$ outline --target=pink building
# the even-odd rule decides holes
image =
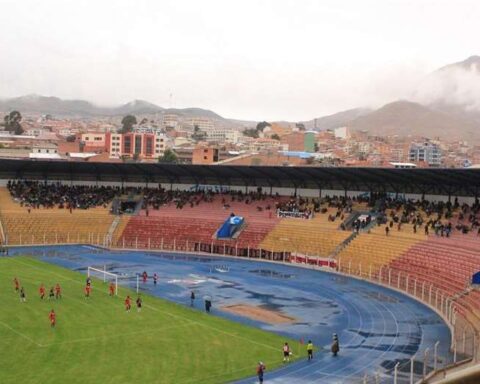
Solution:
[[[166,137],[160,134],[146,133],[138,133],[133,132],[124,134],[116,133],[107,133],[105,143],[111,158],[132,157],[137,157],[140,159],[157,159],[162,156],[166,148]]]

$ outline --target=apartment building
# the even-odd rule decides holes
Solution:
[[[166,148],[166,137],[162,134],[152,134],[131,132],[131,133],[122,134],[118,133],[107,134],[107,141],[110,158],[132,157],[136,157],[140,159],[157,159],[162,156]]]
[[[415,163],[423,162],[433,167],[439,167],[442,163],[442,155],[440,147],[436,144],[426,141],[428,142],[416,143],[411,143],[409,151],[409,161]]]

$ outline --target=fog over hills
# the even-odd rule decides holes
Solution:
[[[164,108],[143,100],[134,100],[128,103],[114,107],[105,107],[99,106],[84,100],[64,100],[57,97],[51,97],[36,95],[27,95],[20,97],[0,100],[0,111],[6,112],[13,110],[17,110],[25,114],[33,113],[40,114],[49,114],[60,117],[81,117],[79,118],[92,117],[123,116],[128,114],[141,115],[160,113],[173,113],[185,116],[203,116],[218,119],[223,119],[219,115],[209,110],[198,108],[186,108],[182,109],[170,108]]]
[[[368,130],[371,134],[380,135],[420,136],[470,140],[480,143],[480,56],[472,56],[463,61],[444,66],[426,76],[411,93],[409,100],[399,100],[391,102],[375,110],[361,107],[343,111],[303,122],[308,129],[326,130],[342,126],[347,126],[354,130]],[[127,114],[143,115],[161,113],[173,113],[184,116],[201,116],[223,121],[226,125],[237,124],[253,125],[251,121],[233,120],[225,118],[210,110],[198,108],[168,109],[143,100],[137,100],[115,107],[104,107],[82,100],[64,100],[59,98],[34,95],[28,95],[22,97],[0,100],[0,111],[6,112],[15,109],[25,114],[31,113],[50,114],[61,117],[94,117],[123,116]]]
[[[430,106],[457,106],[461,107],[466,111],[473,111],[480,112],[480,56],[472,56],[463,61],[445,66],[425,77],[418,87],[413,93],[412,100]]]
[[[355,130],[368,130],[371,134],[380,135],[407,135],[469,140],[480,143],[480,56],[472,56],[463,61],[447,65],[429,74],[412,92],[410,100],[400,100],[389,103],[376,110],[371,110],[359,108],[345,111],[329,116],[317,118],[317,129],[330,129],[336,126],[347,126]],[[305,123],[312,128],[314,119]]]

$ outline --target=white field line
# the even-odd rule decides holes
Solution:
[[[233,333],[228,332],[218,328],[196,321],[192,321],[192,323],[201,326],[205,327],[224,334],[233,337],[264,347],[269,349],[274,350],[281,352],[281,348],[277,348],[267,344],[257,342],[252,340]],[[187,320],[189,319],[182,316],[180,316],[165,312],[162,312],[156,308],[148,305],[144,305],[147,307],[156,311],[158,311],[174,318]]]
[[[241,368],[236,370],[208,376],[203,378],[200,380],[193,378],[182,381],[180,382],[183,383],[193,383],[198,384],[208,382],[212,379],[224,376],[235,373],[246,371],[248,370],[252,372],[255,372],[255,363],[254,365],[250,365],[247,367]],[[253,379],[256,384],[258,380]],[[252,373],[252,378],[254,375],[254,373]],[[239,380],[234,380],[237,381]]]
[[[144,306],[171,317],[184,320],[189,321],[193,324],[199,325],[210,329],[224,334],[247,342],[273,350],[281,352],[281,348],[277,348],[270,345],[258,342],[226,331],[200,322],[189,319],[183,316],[176,315],[166,312],[160,310],[154,307],[144,303]],[[43,271],[41,268],[34,266],[12,258],[16,262],[24,265],[38,270]],[[68,280],[73,281],[79,284],[82,284],[77,280],[68,278],[62,275],[55,272],[51,273]],[[105,291],[104,294],[108,294]]]
[[[42,345],[38,343],[34,340],[28,336],[19,331],[16,330],[7,324],[1,321],[0,320],[0,324],[11,331],[25,339],[34,344],[38,347],[42,347]]]

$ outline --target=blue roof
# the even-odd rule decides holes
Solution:
[[[281,153],[285,156],[291,157],[308,158],[313,157],[313,154],[308,152],[300,151],[278,151]]]

